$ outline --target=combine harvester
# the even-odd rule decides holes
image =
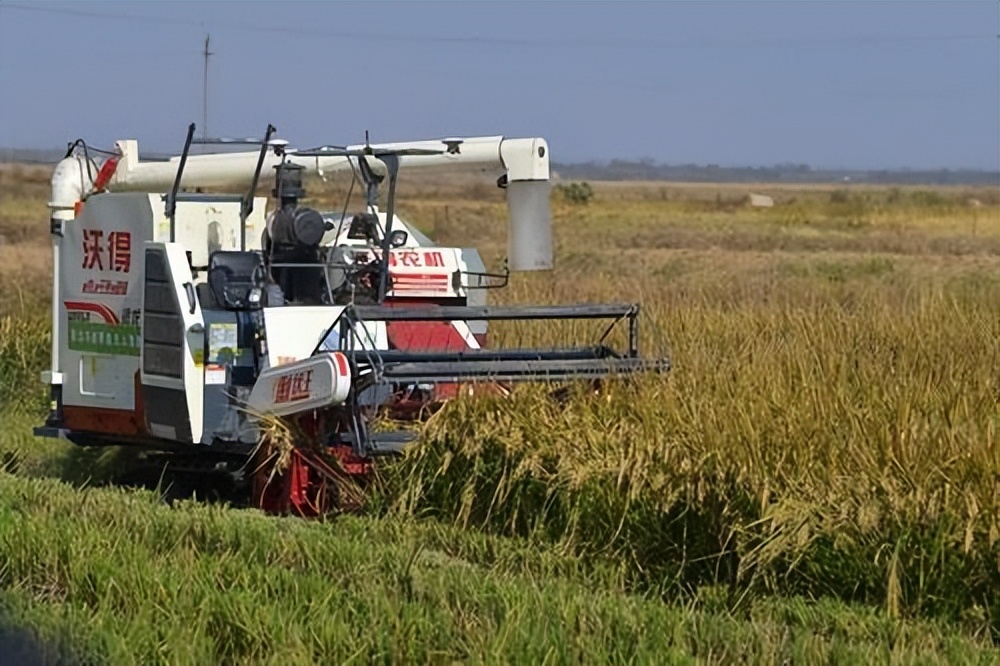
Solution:
[[[551,269],[548,148],[544,140],[487,137],[295,150],[274,139],[271,125],[253,151],[189,156],[195,126],[190,126],[182,155],[164,162],[140,161],[136,140],[118,141],[112,154],[99,166],[79,141],[54,171],[50,206],[53,260],[51,369],[42,374],[51,391],[51,413],[37,435],[65,438],[80,446],[132,446],[169,454],[174,466],[191,471],[226,470],[250,483],[254,504],[270,512],[315,515],[334,507],[342,474],[365,478],[377,457],[401,453],[413,438],[413,431],[374,432],[373,419],[414,417],[474,386],[502,392],[512,382],[587,379],[669,369],[668,360],[642,360],[638,353],[638,306],[633,304],[493,307],[486,304],[486,290],[506,284],[507,273],[488,274],[476,249],[439,247],[394,215],[396,182],[401,170],[446,165],[496,170],[508,201],[508,271]],[[592,346],[545,349],[486,349],[487,325],[490,320],[550,320],[603,319],[628,322],[628,348],[619,352],[600,342]],[[299,205],[304,174],[349,171],[365,185],[366,209],[355,215],[324,213]],[[277,470],[274,457],[260,454],[262,435],[275,417],[312,444],[294,447]],[[274,210],[265,216],[266,198],[254,196],[261,174],[274,172]],[[381,185],[387,186],[385,213],[375,206]],[[237,190],[241,194],[207,194],[203,190]]]

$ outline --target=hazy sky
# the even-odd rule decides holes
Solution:
[[[144,150],[179,153],[187,123],[202,121],[202,51],[205,34],[210,32],[209,133],[216,136],[259,135],[269,121],[296,146],[362,141],[367,128],[374,142],[483,134],[546,137],[556,161],[649,157],[661,162],[766,165],[785,162],[863,168],[1000,168],[1000,2],[763,2],[557,3],[517,2],[413,3],[121,2],[37,3],[0,1],[0,147],[55,147],[79,136],[107,148],[115,138],[136,137]]]

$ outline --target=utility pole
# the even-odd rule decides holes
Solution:
[[[203,51],[204,61],[203,90],[203,111],[202,138],[207,140],[208,116],[208,77],[209,57],[214,54],[209,50],[210,40],[210,35],[206,34],[204,45],[204,53]]]

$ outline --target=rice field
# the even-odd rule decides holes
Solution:
[[[76,449],[30,437],[30,427],[44,416],[45,395],[36,378],[48,355],[45,186],[35,174],[0,172],[0,409],[0,623],[50,660],[89,663],[361,663],[996,664],[1000,633],[1000,564],[998,412],[1000,389],[1000,194],[988,189],[594,183],[591,202],[578,205],[552,195],[558,267],[551,273],[515,276],[494,303],[641,302],[643,353],[671,355],[672,373],[554,394],[544,387],[522,387],[507,399],[483,397],[452,402],[425,423],[420,443],[404,459],[383,467],[363,514],[312,522],[275,518],[215,501],[167,501],[170,492],[122,487],[134,455]],[[475,180],[437,176],[401,185],[401,214],[443,244],[479,247],[490,266],[500,265],[505,241],[503,195]],[[492,331],[493,342],[507,346],[591,341],[602,332],[589,325],[510,325]],[[341,206],[342,183],[308,185],[317,205]],[[750,191],[773,196],[774,208],[750,209],[744,199]]]

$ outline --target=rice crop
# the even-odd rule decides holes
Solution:
[[[750,591],[810,593],[880,603],[890,614],[976,614],[997,627],[998,539],[996,504],[996,310],[964,308],[955,295],[929,290],[912,293],[904,306],[891,309],[873,295],[849,303],[820,302],[809,308],[740,307],[723,312],[706,306],[650,313],[670,334],[677,365],[670,376],[579,390],[569,399],[555,399],[538,386],[518,391],[510,399],[484,398],[450,403],[427,423],[422,445],[384,476],[402,514],[436,517],[466,527],[554,542],[582,556],[613,556],[634,586],[670,594],[708,584],[729,584],[733,600]]]

